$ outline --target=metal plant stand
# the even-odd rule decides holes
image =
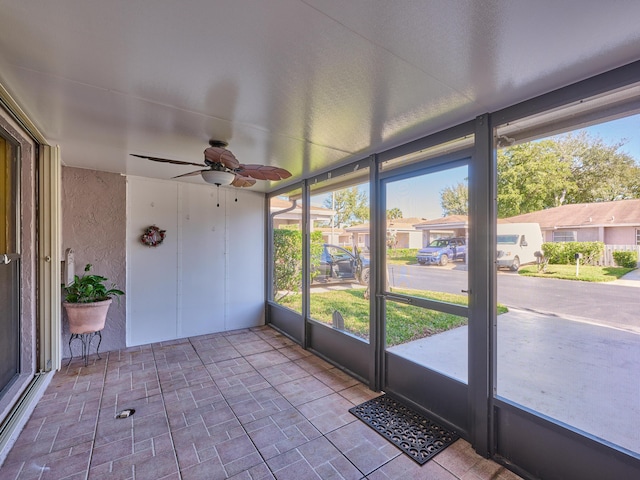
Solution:
[[[88,361],[89,351],[91,343],[96,336],[100,337],[96,348],[96,352],[98,359],[102,359],[99,354],[99,349],[102,339],[101,331],[97,331],[95,332],[86,333],[80,334],[71,334],[69,342],[69,348],[71,355],[71,357],[66,365],[69,366],[73,358],[73,352],[71,348],[71,344],[73,340],[78,339],[82,342],[82,357],[84,362],[84,366],[88,366]]]

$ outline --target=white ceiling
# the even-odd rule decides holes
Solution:
[[[0,80],[52,145],[61,144],[64,165],[165,179],[190,171],[191,167],[159,164],[129,156],[129,152],[200,163],[209,138],[227,140],[240,162],[276,165],[290,170],[296,179],[377,152],[625,64],[640,59],[639,0],[492,0],[107,0],[0,0]],[[259,182],[252,190],[268,191],[286,183]]]

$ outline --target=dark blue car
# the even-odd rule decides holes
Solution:
[[[313,282],[337,282],[342,281],[355,280],[362,284],[367,285],[369,281],[369,259],[359,254],[354,255],[352,252],[336,245],[324,244],[319,265],[314,268],[316,273],[313,278]]]

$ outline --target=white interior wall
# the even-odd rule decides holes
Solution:
[[[127,182],[127,344],[131,346],[264,324],[264,243],[265,231],[263,195],[254,192],[220,188],[219,197],[215,187],[129,176]],[[167,231],[165,241],[157,247],[147,247],[140,242],[140,236],[149,225],[155,225]]]
[[[237,202],[234,201],[235,197],[231,191],[227,195],[228,200],[227,217],[227,250],[228,254],[227,285],[225,304],[227,308],[225,330],[230,330],[264,324],[265,290],[265,202],[264,196],[254,194],[241,196]]]

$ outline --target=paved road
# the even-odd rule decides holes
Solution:
[[[500,271],[498,275],[498,301],[510,307],[525,309],[608,325],[640,332],[640,289],[629,286],[520,276],[516,273]],[[462,265],[453,264],[452,268],[442,268],[435,266],[422,266],[412,265],[406,266],[390,265],[390,287],[432,290],[453,293],[458,293],[467,288],[467,272]]]

